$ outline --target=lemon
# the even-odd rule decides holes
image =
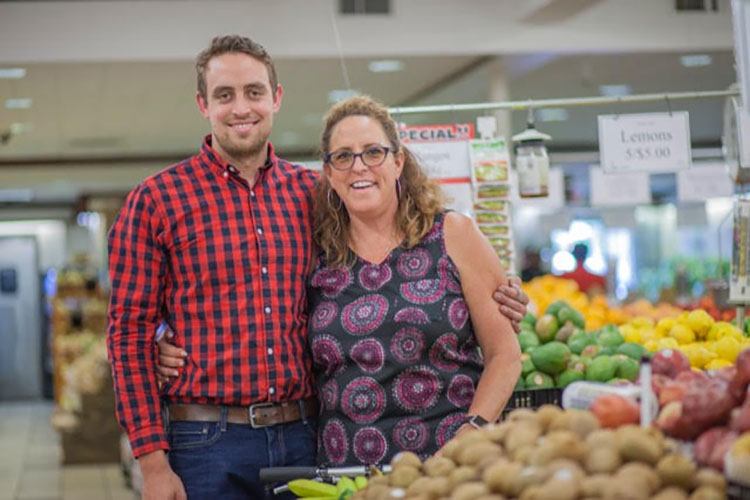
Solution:
[[[677,323],[676,318],[663,318],[657,323],[656,327],[657,331],[663,336],[667,334]]]
[[[704,368],[707,370],[716,370],[733,365],[733,363],[724,359],[717,359],[719,358],[713,360],[706,364]]]
[[[669,336],[674,339],[680,344],[686,344],[694,342],[696,338],[694,331],[688,327],[682,324],[677,324],[671,328],[669,332]]]
[[[713,350],[720,358],[734,363],[741,349],[741,345],[738,340],[731,336],[724,336],[715,342]]]
[[[631,322],[632,325],[638,328],[650,327],[654,327],[654,321],[652,318],[644,316],[635,317]]]
[[[670,337],[660,339],[656,342],[659,349],[676,349],[680,346],[676,339],[671,337]]]
[[[688,326],[699,336],[703,336],[709,332],[714,323],[713,319],[704,309],[697,309],[690,312],[687,317]]]
[[[658,350],[659,348],[658,342],[654,340],[650,340],[645,343],[644,346],[649,352],[654,352]]]

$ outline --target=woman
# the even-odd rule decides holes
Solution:
[[[309,338],[322,408],[319,423],[318,462],[327,465],[387,462],[397,451],[408,450],[427,457],[435,452],[474,416],[489,422],[498,419],[520,373],[520,351],[509,320],[499,313],[491,292],[507,279],[495,252],[471,219],[454,212],[445,212],[440,188],[424,174],[411,153],[399,143],[397,129],[386,108],[367,97],[356,96],[336,104],[327,115],[322,140],[324,167],[316,198],[315,234],[321,257],[310,281]]]
[[[396,127],[385,107],[367,97],[356,96],[336,104],[327,115],[321,144],[324,155],[323,173],[316,196],[315,235],[320,254],[309,283],[309,338],[321,405],[318,434],[318,464],[327,465],[387,463],[397,451],[412,451],[424,457],[431,455],[458,432],[470,431],[469,416],[480,422],[497,420],[521,372],[519,347],[509,320],[497,310],[505,311],[524,306],[525,298],[506,286],[505,272],[491,246],[470,218],[445,210],[441,189],[424,174],[412,154],[400,144]],[[160,341],[160,375],[175,376],[180,351]]]

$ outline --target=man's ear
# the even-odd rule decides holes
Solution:
[[[273,112],[275,113],[279,111],[281,104],[283,93],[283,87],[279,84],[278,84],[275,92],[273,97],[274,99]]]
[[[206,101],[200,93],[201,92],[196,92],[196,100],[198,107],[199,111],[203,117],[208,119],[209,117],[207,102]]]

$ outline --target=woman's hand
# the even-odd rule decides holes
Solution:
[[[527,313],[527,305],[529,302],[529,298],[521,288],[521,281],[519,277],[515,276],[508,276],[508,284],[498,286],[493,294],[493,298],[499,305],[499,311],[510,320],[513,330],[518,334],[521,330],[520,322]]]
[[[157,366],[157,376],[159,381],[163,383],[169,381],[170,377],[176,377],[180,375],[179,368],[184,366],[187,352],[180,348],[170,343],[170,341],[174,336],[174,332],[168,327],[166,327],[162,336],[157,343],[157,347],[159,364]]]

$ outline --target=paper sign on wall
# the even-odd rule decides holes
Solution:
[[[606,174],[602,168],[591,166],[590,171],[590,196],[591,206],[631,206],[651,203],[651,195],[649,174],[641,172],[635,172],[615,174]]]
[[[600,159],[603,170],[608,173],[639,172],[672,172],[689,168],[691,164],[690,130],[687,112],[629,114],[625,115],[600,115],[598,119],[599,133]]]
[[[734,192],[734,186],[728,174],[727,167],[724,163],[716,163],[708,165],[694,166],[691,169],[683,171],[677,173],[677,191],[678,201],[683,202],[695,202],[704,201],[710,198],[721,197],[731,197]]]

